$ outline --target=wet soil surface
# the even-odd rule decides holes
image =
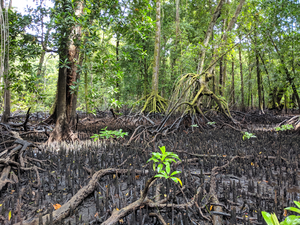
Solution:
[[[72,208],[67,218],[56,223],[59,224],[100,224],[108,218],[114,210],[119,210],[133,202],[139,198],[147,180],[154,175],[151,163],[146,163],[153,151],[159,152],[159,146],[166,146],[166,150],[178,154],[182,162],[172,167],[172,171],[182,171],[177,175],[183,183],[183,189],[171,180],[159,179],[150,187],[147,198],[156,202],[160,200],[165,203],[154,207],[143,205],[120,220],[118,224],[162,224],[158,217],[150,213],[160,214],[167,224],[213,224],[210,220],[216,214],[221,224],[263,224],[261,211],[275,212],[278,216],[280,221],[284,220],[284,208],[288,206],[294,206],[293,200],[300,201],[299,179],[300,135],[290,131],[277,133],[269,129],[254,129],[258,127],[273,126],[274,121],[262,124],[265,120],[259,120],[259,125],[251,124],[256,137],[248,140],[243,140],[243,133],[226,127],[206,129],[204,132],[197,128],[183,127],[177,132],[166,137],[161,137],[152,143],[146,143],[142,138],[136,142],[126,145],[129,138],[96,141],[86,140],[94,133],[105,127],[105,121],[100,122],[99,127],[94,124],[89,127],[78,129],[83,140],[79,143],[64,143],[41,147],[42,151],[32,147],[27,153],[27,157],[37,160],[32,164],[41,168],[39,175],[33,170],[23,171],[17,168],[13,168],[14,173],[18,177],[9,177],[13,182],[9,183],[0,194],[0,214],[1,224],[12,224],[32,217],[46,214],[53,211],[70,200],[78,191],[89,183],[92,174],[102,169],[111,168],[127,169],[127,172],[107,175],[100,178],[97,183],[95,190],[76,208]],[[234,156],[239,156],[216,175],[216,192],[219,203],[213,203],[207,197],[210,191],[212,168],[226,165]],[[134,125],[123,126],[123,130],[132,133]],[[31,134],[23,138],[37,140],[42,139]],[[194,200],[197,204],[186,204]],[[198,190],[197,199],[193,199]]]

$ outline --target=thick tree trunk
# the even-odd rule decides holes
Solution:
[[[74,44],[74,39],[80,39],[81,35],[81,27],[74,27],[72,30],[66,27],[62,31],[66,34],[60,39],[59,54],[59,72],[57,88],[57,101],[55,110],[54,115],[55,113],[57,119],[55,127],[48,140],[48,142],[58,141],[65,140],[74,140],[76,139],[71,130],[71,126],[75,124],[76,114],[76,107],[77,97],[76,88],[71,90],[70,86],[75,84],[80,75],[77,71],[78,60],[82,62],[82,60],[79,60],[79,48]],[[82,14],[83,6],[81,2],[79,2],[78,7],[75,13],[78,16]],[[66,11],[66,2],[63,7]]]

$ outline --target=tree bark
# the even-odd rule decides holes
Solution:
[[[77,67],[79,59],[79,48],[75,45],[74,40],[76,39],[80,39],[81,35],[81,27],[75,27],[71,29],[65,27],[61,30],[66,34],[60,40],[58,53],[59,55],[59,72],[57,88],[57,99],[56,108],[54,114],[56,114],[57,118],[55,127],[48,140],[48,142],[67,140],[72,140],[76,139],[71,131],[70,127],[75,124],[76,118],[76,107],[77,97],[76,90],[69,88],[76,82],[80,75],[77,70]],[[81,15],[83,10],[83,6],[82,2],[79,2],[75,14],[77,16]],[[66,1],[63,5],[63,10],[67,12]]]

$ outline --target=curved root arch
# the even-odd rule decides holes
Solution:
[[[214,94],[207,86],[208,82],[212,79],[213,75],[207,72],[202,75],[190,73],[185,75],[181,78],[180,78],[176,84],[175,90],[171,98],[170,104],[168,110],[167,109],[168,114],[172,113],[176,110],[184,113],[185,114],[190,113],[194,114],[197,112],[204,116],[204,115],[201,109],[200,104],[201,103],[200,98],[205,95],[211,97],[217,104],[219,109],[227,118],[232,119],[228,106],[227,102],[223,99]]]
[[[166,110],[167,104],[167,100],[162,97],[155,92],[151,92],[151,93],[145,96],[138,101],[139,102],[145,100],[145,103],[143,109],[140,111],[144,112],[155,113],[160,112],[165,112]]]

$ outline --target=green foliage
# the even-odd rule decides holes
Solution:
[[[152,156],[147,162],[153,161],[153,169],[155,172],[156,170],[158,174],[155,175],[155,177],[162,177],[166,179],[171,179],[175,182],[178,183],[178,181],[182,187],[182,181],[177,177],[175,177],[175,175],[181,173],[181,171],[174,171],[174,172],[170,174],[171,170],[171,165],[174,161],[176,164],[176,160],[174,159],[177,159],[181,161],[177,154],[175,154],[172,152],[166,152],[165,146],[161,146],[163,147],[159,147],[161,151],[161,153],[157,152],[152,152]],[[157,168],[156,166],[157,163]]]
[[[289,124],[285,124],[285,125],[280,126],[282,127],[275,127],[275,130],[278,131],[284,131],[294,129],[293,125]]]
[[[285,220],[279,223],[277,216],[273,213],[271,214],[264,211],[262,211],[262,215],[264,219],[267,224],[268,225],[299,225],[300,223],[300,216],[292,215],[289,216],[285,218]],[[300,203],[296,201],[294,201],[294,202],[298,208],[292,207],[288,207],[284,209],[287,210],[295,212],[300,214]]]
[[[252,138],[256,138],[255,134],[254,133],[244,132],[243,139],[244,141],[246,137],[248,139]]]
[[[107,127],[103,128],[100,132],[100,134],[95,134],[89,138],[93,138],[95,142],[96,141],[100,138],[104,139],[117,138],[123,138],[129,134],[126,132],[122,132],[122,129],[114,131],[110,130],[107,130]]]
[[[112,98],[110,101],[110,106],[114,108],[118,109],[122,108],[123,104],[122,102],[116,99]]]
[[[196,124],[192,124],[191,127],[200,127]]]
[[[211,125],[215,125],[217,123],[215,122],[209,122],[206,124]]]

